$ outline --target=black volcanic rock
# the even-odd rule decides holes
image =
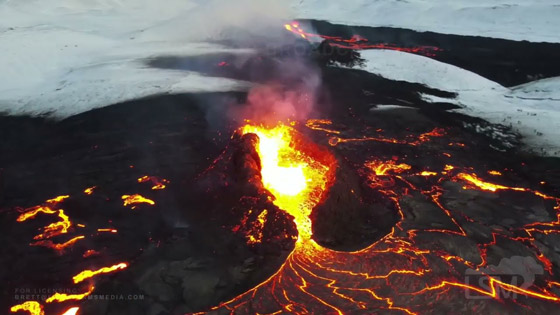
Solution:
[[[315,207],[311,215],[313,226],[313,239],[318,243],[328,248],[351,251],[366,247],[388,233],[398,220],[397,212],[383,196],[377,193],[365,184],[363,180],[350,165],[343,160],[339,160],[339,165],[335,177],[335,182],[329,190],[327,198]]]

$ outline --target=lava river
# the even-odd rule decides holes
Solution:
[[[560,234],[560,198],[527,186],[510,186],[504,178],[511,169],[483,170],[451,163],[454,152],[465,154],[469,146],[448,135],[446,129],[438,128],[397,138],[385,136],[381,130],[349,134],[349,128],[339,128],[329,120],[307,120],[305,127],[323,139],[324,146],[315,144],[296,129],[304,126],[279,124],[271,128],[248,124],[240,129],[241,134],[256,134],[258,138],[254,148],[259,156],[260,181],[270,194],[269,200],[292,217],[298,232],[293,250],[274,274],[250,290],[203,313],[218,314],[302,314],[440,313],[469,312],[501,313],[505,310],[535,312],[556,308],[560,302],[559,291],[560,285],[555,272],[554,254],[541,244],[545,236]],[[43,315],[54,306],[67,311],[57,313],[68,315],[81,313],[83,302],[95,294],[100,280],[128,268],[134,263],[101,256],[102,248],[74,247],[105,235],[119,236],[116,227],[84,222],[67,208],[72,197],[64,195],[45,201],[42,205],[18,210],[17,223],[24,225],[40,220],[49,220],[31,239],[30,247],[47,247],[61,257],[85,249],[82,258],[101,257],[97,264],[86,261],[78,266],[81,271],[66,276],[66,283],[72,283],[73,294],[57,293],[45,297],[45,301],[30,299],[13,303],[11,313]],[[354,152],[352,165],[370,191],[381,194],[398,216],[398,221],[387,235],[359,251],[345,252],[326,248],[314,240],[312,211],[328,199],[330,190],[337,182],[336,173],[351,162],[340,159],[344,152]],[[532,275],[521,284],[499,276],[490,268],[496,257],[509,258],[532,270]],[[145,211],[155,206],[157,201],[132,193],[117,200],[128,210],[125,214],[146,215]],[[133,181],[154,193],[147,196],[156,198],[170,181],[152,176],[143,176]],[[263,227],[274,222],[267,222],[268,211],[264,210],[258,216],[255,227],[246,238],[248,247],[261,241]],[[440,158],[434,158],[430,153],[430,166],[421,165],[415,150],[431,153],[435,147]],[[397,154],[401,151],[370,153],[363,148],[368,143],[377,148],[406,148],[407,154]],[[83,190],[84,198],[91,198],[102,191],[95,186]],[[504,220],[507,215],[511,222],[506,229],[494,223],[495,219]],[[500,248],[511,248],[511,252],[526,257],[510,257]],[[499,204],[500,208],[492,208],[491,204]],[[351,211],[343,204],[343,211]]]
[[[242,133],[256,133],[260,139],[257,150],[261,160],[263,185],[274,195],[274,203],[293,217],[299,233],[295,247],[279,270],[265,281],[248,291],[211,309],[210,314],[368,314],[372,312],[417,314],[426,309],[425,300],[435,304],[442,300],[464,299],[465,292],[502,303],[501,292],[523,295],[527,300],[515,300],[516,305],[531,310],[531,301],[559,303],[560,298],[549,290],[560,283],[551,280],[530,288],[512,285],[484,273],[486,248],[493,243],[479,244],[480,262],[470,261],[441,249],[433,248],[416,241],[418,235],[433,235],[439,237],[469,237],[461,223],[474,220],[464,215],[457,217],[454,211],[445,208],[439,200],[444,191],[438,184],[446,180],[464,185],[463,190],[476,190],[494,193],[498,190],[510,190],[555,203],[555,210],[559,211],[559,199],[526,188],[497,185],[484,181],[471,172],[448,164],[440,170],[416,172],[410,165],[393,161],[371,160],[364,164],[363,171],[373,189],[377,189],[393,202],[401,219],[388,235],[364,249],[353,252],[340,252],[323,247],[312,239],[312,223],[309,216],[314,206],[321,202],[335,178],[336,160],[329,152],[316,149],[313,145],[303,145],[296,130],[286,125],[270,128],[248,125],[242,128]],[[400,200],[413,193],[422,194],[446,217],[451,228],[433,229],[414,229],[407,226],[407,214],[401,209]],[[330,129],[330,120],[308,121],[307,126],[314,130],[337,135],[336,141],[329,141],[332,146],[355,141],[373,141],[418,146],[434,137],[443,137],[443,131],[437,130],[420,135],[417,139],[402,140],[377,138],[345,139],[338,137],[339,132]],[[526,235],[511,239],[531,244],[534,240],[531,232],[538,232],[545,228],[556,230],[558,223],[550,222],[521,227]],[[487,279],[486,286],[465,283],[464,274],[466,269],[478,271]],[[427,189],[418,188],[409,180],[415,177],[427,178],[436,184]],[[550,262],[541,253],[536,258],[549,268]],[[508,237],[505,233],[495,232],[492,238]]]

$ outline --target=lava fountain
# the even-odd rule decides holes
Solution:
[[[312,223],[309,217],[313,208],[320,202],[333,179],[336,166],[335,158],[331,154],[308,142],[290,126],[279,124],[272,128],[247,124],[241,129],[242,134],[254,133],[260,138],[256,149],[261,161],[261,173],[263,185],[274,197],[273,203],[281,209],[293,216],[298,230],[298,243],[310,240],[312,235]]]

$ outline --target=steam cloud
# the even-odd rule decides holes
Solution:
[[[239,56],[233,64],[243,70],[249,80],[260,83],[249,91],[245,104],[239,104],[237,100],[230,100],[226,112],[226,119],[240,123],[247,119],[257,123],[272,125],[285,120],[305,120],[314,112],[321,83],[320,71],[317,66],[309,63],[306,57],[289,56],[277,56],[270,58],[277,52],[296,43],[297,37],[290,34],[283,27],[293,16],[288,1],[276,0],[214,0],[201,2],[189,15],[187,38],[215,39],[233,42],[235,46],[256,48],[255,56]],[[207,108],[207,120],[213,124],[225,112],[216,108]],[[262,63],[253,62],[261,57],[268,61]],[[202,27],[191,27],[198,24]]]
[[[265,84],[257,86],[250,90],[248,95],[246,104],[240,107],[233,107],[230,111],[231,118],[238,120],[247,119],[259,123],[263,123],[272,125],[280,121],[293,120],[303,120],[307,118],[314,112],[321,81],[319,70],[301,60],[293,59],[281,60],[277,69],[278,73],[273,74],[271,81]]]
[[[188,16],[183,17],[184,24],[182,30],[188,39],[192,40],[201,39],[228,39],[235,34],[235,30],[253,33],[254,35],[280,34],[282,23],[291,18],[293,14],[288,1],[276,0],[193,0],[191,4],[196,7],[189,12]]]

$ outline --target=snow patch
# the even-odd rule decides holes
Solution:
[[[252,27],[250,16],[265,5],[275,9],[266,14],[260,14],[271,23],[275,23],[275,17],[285,14],[281,7],[272,5],[273,1],[239,0],[244,4],[255,4],[252,9],[226,1],[169,0],[162,3],[148,0],[0,0],[0,70],[0,112],[10,114],[25,114],[36,115],[48,113],[55,117],[62,118],[95,108],[152,94],[215,91],[246,90],[250,83],[223,78],[206,77],[196,73],[150,68],[145,65],[144,60],[162,55],[187,56],[226,52],[233,54],[246,54],[252,51],[241,49],[227,49],[219,45],[204,43],[210,39],[219,39],[228,26],[241,27]]]
[[[515,132],[523,136],[523,141],[538,153],[550,156],[560,156],[560,101],[559,97],[560,77],[536,81],[509,89],[469,71],[425,57],[392,50],[371,50],[362,52],[362,57],[367,60],[364,70],[389,79],[423,84],[429,87],[456,93],[456,98],[447,99],[423,94],[423,99],[427,101],[440,102],[445,101],[462,107],[453,111],[475,117],[479,117],[492,123],[508,126]]]
[[[406,0],[357,0],[335,1],[313,0],[298,0],[293,2],[293,7],[298,13],[298,18],[325,20],[335,23],[359,26],[388,27],[406,28],[419,31],[428,31],[449,34],[478,36],[537,42],[560,42],[560,34],[558,30],[558,24],[560,13],[560,7],[557,0]]]

